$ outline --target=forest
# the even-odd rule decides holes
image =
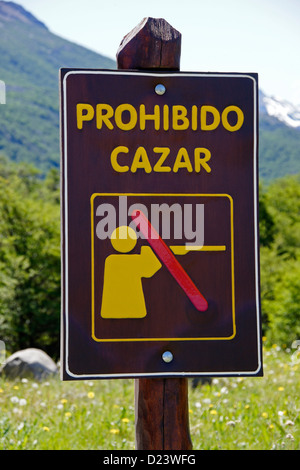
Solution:
[[[59,359],[60,329],[60,284],[61,274],[60,251],[60,178],[58,169],[51,169],[45,177],[34,166],[23,163],[14,163],[1,156],[0,164],[0,339],[5,342],[7,351],[11,353],[19,349],[30,347],[41,348],[55,359]],[[289,348],[294,341],[300,338],[300,291],[299,287],[300,269],[300,174],[277,179],[268,184],[260,183],[259,202],[261,300],[263,334],[268,342]]]

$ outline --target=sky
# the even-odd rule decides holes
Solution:
[[[119,45],[124,36],[128,33],[146,17],[163,18],[182,34],[181,59],[180,71],[213,72],[242,72],[259,74],[259,86],[266,94],[288,100],[294,104],[300,104],[300,62],[299,57],[300,35],[300,0],[128,0],[14,0],[47,25],[51,32],[106,56],[115,59]]]

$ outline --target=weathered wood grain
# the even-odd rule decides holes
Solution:
[[[181,34],[166,21],[164,19],[147,17],[142,20],[133,30],[124,37],[117,52],[117,61],[119,69],[158,69],[179,70],[180,66],[181,42]]]
[[[140,379],[135,381],[136,426],[136,446],[137,450],[192,450],[192,443],[189,430],[188,397],[188,383],[186,378],[155,378],[153,379]]]

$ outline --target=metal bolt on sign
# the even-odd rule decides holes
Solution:
[[[162,354],[162,358],[164,362],[168,363],[172,362],[173,358],[173,354],[170,351],[166,351]]]
[[[155,91],[158,95],[163,95],[166,91],[166,89],[164,85],[161,84],[158,84],[157,86],[156,84]]]

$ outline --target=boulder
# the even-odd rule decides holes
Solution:
[[[29,378],[37,380],[42,380],[48,378],[48,377],[57,373],[57,367],[54,361],[42,350],[34,348],[30,348],[21,350],[14,353],[6,359],[1,371],[8,379],[25,378]]]

